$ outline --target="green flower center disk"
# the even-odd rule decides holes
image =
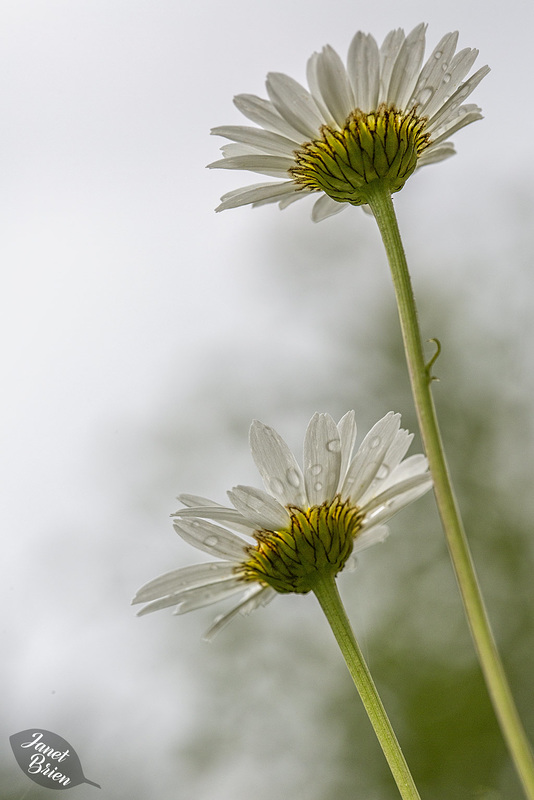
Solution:
[[[430,143],[430,136],[425,131],[427,118],[417,116],[414,109],[407,114],[382,105],[376,112],[366,114],[358,109],[352,112],[341,130],[334,130],[324,125],[321,129],[321,139],[306,143],[295,154],[296,165],[289,170],[293,180],[312,191],[321,190],[336,201],[359,205],[367,203],[367,185],[380,179],[385,182],[391,193],[399,191],[407,179],[415,170],[419,156]]]
[[[306,593],[312,590],[318,574],[327,572],[334,575],[341,570],[352,552],[354,540],[361,528],[362,516],[360,509],[336,497],[333,501],[303,510],[293,506],[288,507],[291,520],[289,528],[275,531],[262,530],[255,533],[258,545],[249,549],[249,560],[239,567],[239,574],[244,580],[265,583],[282,593]]]

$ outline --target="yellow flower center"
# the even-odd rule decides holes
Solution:
[[[349,116],[345,125],[341,130],[334,130],[325,125],[321,129],[321,139],[306,143],[295,154],[296,165],[289,170],[295,181],[310,190],[321,190],[336,201],[359,205],[367,203],[367,185],[378,180],[384,181],[391,193],[399,191],[407,179],[415,170],[419,156],[430,143],[430,135],[425,132],[427,119],[416,115],[415,109],[407,114],[385,106],[368,115],[357,109]]]
[[[239,574],[244,580],[265,583],[282,593],[306,593],[313,589],[317,574],[327,572],[335,575],[343,568],[352,551],[354,540],[361,528],[362,516],[359,509],[336,497],[332,502],[310,507],[305,511],[295,507],[288,508],[291,520],[290,527],[276,531],[261,530],[255,533],[258,545],[249,549],[249,560],[239,567]]]

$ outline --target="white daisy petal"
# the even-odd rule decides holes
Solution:
[[[311,505],[319,505],[325,501],[332,500],[338,488],[341,462],[341,442],[339,432],[332,418],[327,414],[315,414],[312,418],[307,429],[304,444],[304,473],[307,496]]]
[[[136,616],[140,617],[157,611],[176,606],[176,602],[174,597],[165,596],[157,600],[150,602],[139,611],[137,612]]]
[[[375,425],[365,438],[352,461],[349,467],[341,489],[342,498],[348,497],[357,505],[382,466],[384,458],[399,429],[400,415],[390,412]]]
[[[162,597],[150,603],[138,612],[137,616],[142,616],[165,608],[176,607],[174,613],[179,614],[218,602],[243,591],[243,584],[242,579],[233,575],[216,583],[196,587],[174,594]]]
[[[293,159],[283,156],[273,156],[257,153],[227,157],[207,165],[210,168],[247,170],[274,177],[286,177],[289,170],[294,163]]]
[[[247,545],[239,536],[219,526],[197,518],[191,519],[182,519],[174,523],[175,530],[184,540],[198,549],[213,555],[234,560],[241,560],[246,557]]]
[[[378,490],[382,491],[389,486],[397,467],[406,453],[413,439],[413,435],[400,428],[387,451],[382,459],[380,467],[368,487],[364,494],[361,495],[359,502],[364,505],[367,498]]]
[[[400,108],[404,108],[411,93],[424,56],[426,24],[420,23],[405,39],[396,59],[388,88],[388,98],[385,102]]]
[[[212,625],[202,637],[203,641],[209,642],[234,619],[237,614],[248,615],[260,606],[265,606],[276,596],[276,592],[269,587],[261,586],[253,586],[247,591],[239,604],[227,613],[217,617]]]
[[[361,109],[365,114],[378,107],[379,85],[380,72],[379,68],[380,58],[378,46],[374,37],[358,32],[354,37],[349,48],[347,63],[348,75],[352,85],[355,99],[355,107]]]
[[[441,62],[441,72],[436,90],[432,98],[428,102],[425,108],[425,115],[430,119],[458,87],[475,61],[479,51],[466,48],[455,55],[447,69],[446,62]]]
[[[168,572],[144,585],[137,593],[132,602],[134,604],[153,600],[175,594],[184,590],[212,584],[224,580],[234,575],[234,567],[232,563],[221,561],[195,565],[182,568]]]
[[[315,72],[317,83],[323,102],[340,128],[344,126],[348,116],[355,107],[354,97],[344,64],[335,50],[329,46],[325,46],[315,62]]]
[[[376,544],[381,543],[389,536],[389,528],[386,526],[381,526],[377,525],[362,531],[362,532],[355,540],[353,551],[353,556],[363,551]]]
[[[301,142],[301,132],[288,123],[279,113],[270,101],[248,94],[239,94],[234,99],[234,104],[242,114],[252,121],[258,124],[265,129],[279,134],[297,142]]]
[[[232,527],[236,531],[244,533],[250,536],[255,529],[255,526],[238,512],[235,508],[229,508],[219,505],[214,506],[199,506],[180,509],[171,515],[175,519],[194,518],[199,518],[221,522]]]
[[[384,491],[392,486],[401,484],[405,481],[414,477],[423,475],[428,476],[428,459],[422,454],[417,454],[407,458],[395,467],[391,472],[389,476],[380,486],[380,491]]]
[[[319,222],[346,209],[346,205],[335,201],[325,194],[323,194],[314,204],[312,212],[312,222]]]
[[[403,29],[397,29],[388,33],[380,49],[380,79],[379,88],[378,105],[387,102],[390,81],[397,58],[405,39],[405,35]]]
[[[282,73],[269,73],[266,83],[267,91],[272,102],[282,117],[286,120],[307,139],[317,138],[320,127],[323,123],[316,104],[311,95],[297,81]]]
[[[290,525],[290,518],[286,509],[273,497],[260,489],[244,486],[238,486],[228,492],[229,498],[239,512],[246,518],[255,524],[257,528],[268,530],[276,530],[285,528]]]
[[[469,124],[482,118],[482,114],[478,109],[475,111],[471,111],[467,110],[467,106],[462,106],[458,111],[458,117],[457,121],[449,126],[433,140],[435,145],[438,145],[462,128]]]
[[[194,495],[185,493],[181,493],[177,498],[182,504],[189,507],[196,506],[200,506],[213,507],[218,506],[221,508],[225,508],[221,504],[199,495]]]
[[[445,77],[448,73],[449,64],[455,49],[459,33],[453,32],[445,35],[436,46],[428,59],[421,72],[407,106],[417,105],[420,112],[428,117],[430,113],[428,109]]]
[[[489,67],[485,66],[479,70],[466,81],[462,83],[435,115],[429,121],[429,131],[433,132],[445,126],[453,113],[460,107],[463,102],[472,92],[480,82],[490,71]]]
[[[351,459],[357,435],[357,428],[354,411],[348,411],[341,419],[337,425],[341,443],[340,483],[341,485],[346,473],[348,465]]]
[[[301,506],[307,503],[304,480],[300,467],[284,440],[271,428],[255,420],[250,427],[250,444],[253,458],[267,490],[274,497],[284,506],[291,505]]]
[[[431,145],[423,154],[419,160],[419,167],[429,164],[436,163],[452,156],[456,153],[453,143],[449,142],[446,142],[435,146]]]
[[[267,184],[263,183],[245,187],[229,192],[222,196],[222,201],[215,211],[222,211],[227,209],[239,207],[244,205],[270,201],[275,202],[285,197],[298,191],[300,196],[304,194],[292,180],[288,182],[272,182]]]
[[[280,199],[278,204],[280,209],[284,209],[291,204],[300,200],[309,195],[309,191],[298,188],[298,185],[294,185],[295,190],[293,193],[285,195],[282,199]],[[260,205],[260,203],[255,203],[254,206]]]
[[[381,523],[387,520],[395,514],[402,508],[412,502],[415,498],[420,496],[426,492],[432,485],[432,478],[427,474],[425,475],[416,475],[386,490],[366,504],[365,509],[367,516],[361,528]]]
[[[311,94],[314,99],[324,123],[333,129],[337,127],[336,121],[327,106],[323,100],[318,77],[318,66],[320,59],[320,53],[313,53],[308,60],[306,68],[306,77]]]
[[[299,144],[285,137],[270,131],[244,126],[221,126],[212,129],[212,135],[218,135],[251,146],[258,150],[271,154],[290,156]]]
[[[226,159],[238,156],[258,154],[258,149],[242,143],[233,142],[231,143],[225,144],[220,148],[221,152]]]
[[[376,526],[388,521],[401,510],[408,505],[414,502],[426,493],[432,486],[430,479],[427,483],[421,481],[420,485],[389,501],[389,503],[376,512],[361,525],[363,530],[369,525]]]
[[[221,584],[216,584],[205,587],[198,587],[183,593],[179,598],[177,607],[173,613],[179,615],[208,606],[226,599],[237,594],[242,594],[244,585],[241,577],[237,576]]]

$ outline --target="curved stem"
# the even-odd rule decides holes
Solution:
[[[492,633],[453,489],[445,456],[430,386],[432,380],[425,362],[413,290],[390,192],[378,181],[370,186],[368,202],[376,219],[386,251],[392,274],[413,395],[422,437],[434,483],[434,490],[453,565],[471,632],[488,689],[500,726],[529,800],[534,800],[534,759],[512,697]]]
[[[314,592],[330,625],[379,741],[403,800],[421,800],[418,792],[401,749],[355,637],[338,592],[333,574],[318,575],[314,588]]]

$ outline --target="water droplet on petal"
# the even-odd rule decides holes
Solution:
[[[341,448],[341,443],[339,439],[334,439],[329,441],[326,445],[326,449],[330,452],[340,452]]]
[[[316,482],[314,485],[314,490],[317,491],[321,491],[323,487],[323,484],[320,482]]]
[[[270,478],[269,481],[269,486],[273,494],[278,495],[283,494],[284,488],[282,481],[277,478]]]
[[[451,74],[449,73],[445,73],[443,77],[443,82],[445,83],[449,83],[451,79]]]
[[[371,439],[371,440],[369,444],[370,448],[374,449],[380,446],[381,442],[381,437],[377,436],[376,436]]]
[[[293,468],[289,468],[286,473],[286,477],[287,481],[291,486],[295,488],[299,488],[301,483],[299,473]]]
[[[388,465],[386,464],[382,464],[379,468],[377,472],[376,477],[378,480],[383,480],[388,477],[390,473],[390,469]]]
[[[443,57],[443,52],[438,50],[438,51],[435,52],[434,56],[436,60],[438,60]]]
[[[322,471],[323,468],[321,464],[316,464],[310,467],[310,473],[315,476],[319,475]]]
[[[434,93],[434,89],[431,87],[425,87],[420,91],[418,96],[416,100],[419,104],[423,105],[427,104],[432,97]]]
[[[217,545],[219,540],[217,536],[213,535],[210,535],[205,538],[204,543],[205,545],[209,547],[213,547]]]

